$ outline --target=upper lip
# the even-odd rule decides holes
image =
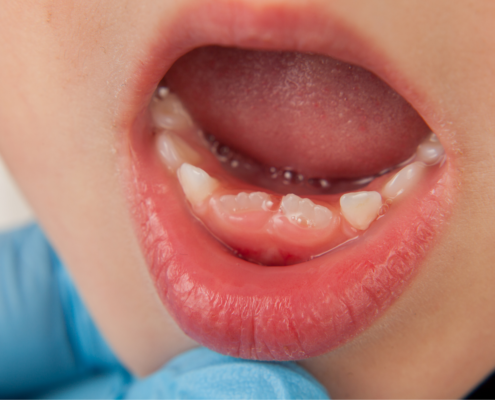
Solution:
[[[181,233],[174,234],[167,251],[176,250],[173,256],[160,257],[154,248],[147,257],[161,297],[183,329],[195,339],[217,350],[241,357],[273,359],[294,359],[316,355],[328,350],[351,337],[376,318],[397,296],[423,256],[425,244],[436,235],[441,216],[447,212],[443,208],[433,223],[422,226],[419,234],[415,225],[401,234],[403,242],[411,242],[408,248],[399,248],[403,243],[393,235],[381,235],[393,244],[390,248],[374,250],[362,244],[360,248],[366,257],[339,258],[333,270],[313,267],[303,271],[301,265],[283,272],[287,277],[285,284],[277,283],[279,271],[274,270],[270,273],[246,270],[245,266],[233,266],[239,273],[233,286],[237,288],[222,286],[222,282],[211,282],[211,273],[199,261],[208,266],[215,261],[224,262],[224,255],[198,260],[188,254],[179,254],[184,245]],[[347,21],[328,12],[311,3],[300,4],[253,5],[248,1],[229,2],[214,1],[185,3],[177,14],[172,24],[168,24],[156,34],[146,49],[143,62],[138,63],[126,92],[132,100],[124,111],[121,123],[132,135],[146,126],[144,110],[158,84],[174,61],[193,48],[211,44],[257,49],[292,50],[320,53],[364,67],[379,76],[410,102],[435,131],[434,111],[427,107],[424,94],[415,89],[415,85],[400,73],[386,53]],[[240,317],[247,311],[252,326],[247,327],[243,321],[233,322],[236,317],[218,314],[206,300],[211,301]],[[237,290],[244,299],[250,296],[256,310],[246,310],[246,305],[233,298],[232,290]],[[210,297],[219,294],[214,291],[226,290],[232,304],[220,304],[223,300]],[[297,281],[316,286],[305,291],[312,291],[311,295],[293,285]],[[392,226],[396,234],[404,225],[407,218],[403,217]],[[285,328],[286,336],[298,343],[293,349],[283,343]],[[281,311],[280,307],[288,307],[295,302],[304,307],[297,310]],[[344,271],[352,266],[355,270],[354,276],[341,278]],[[437,212],[418,200],[416,207],[427,207],[422,211]],[[197,290],[207,273],[210,283]],[[174,269],[173,278],[163,272],[172,265]],[[151,246],[157,247],[162,238],[154,237]],[[168,222],[158,218],[166,232]],[[280,343],[273,343],[273,336],[280,335]],[[446,207],[439,199],[435,206]],[[243,277],[248,287],[241,287]],[[147,179],[144,175],[138,173],[138,178]],[[196,293],[184,293],[185,288]],[[266,279],[261,284],[255,279]],[[314,301],[319,304],[301,304]],[[273,315],[278,309],[280,316]]]

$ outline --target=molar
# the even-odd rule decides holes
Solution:
[[[194,126],[193,122],[191,117],[184,107],[178,96],[172,93],[162,91],[164,98],[156,98],[151,104],[150,108],[152,117],[155,127],[165,129],[180,131],[186,130]]]
[[[407,191],[411,189],[419,180],[422,177],[426,167],[422,162],[414,162],[404,167],[383,187],[382,191],[382,195],[386,198],[393,199]]]
[[[226,195],[222,196],[219,200],[223,207],[229,212],[233,213],[237,212],[269,210],[273,204],[268,194],[263,192],[256,192],[250,193],[242,192],[236,195]]]
[[[194,166],[184,162],[177,171],[177,175],[182,188],[188,201],[190,202],[192,206],[200,206],[206,199],[212,195],[214,191],[218,188],[219,184],[218,180],[214,179],[210,175],[200,168]]]
[[[312,201],[307,198],[303,199],[294,194],[288,194],[282,198],[280,209],[283,214],[293,223],[300,226],[311,227],[318,229],[324,228],[328,226],[333,217],[333,213],[327,208],[319,205],[315,205]]]
[[[344,217],[353,227],[359,230],[366,230],[369,226],[377,217],[382,206],[382,199],[380,193],[373,191],[363,191],[361,192],[347,193],[341,196],[340,200],[341,210]]]
[[[422,162],[427,165],[434,165],[443,157],[444,153],[444,149],[442,145],[434,133],[428,139],[424,141],[418,146],[416,154],[416,160]]]
[[[161,159],[165,164],[169,170],[173,172],[177,170],[183,163],[196,164],[201,161],[201,156],[185,141],[173,133],[169,132],[161,132],[157,135],[156,142],[157,148]]]

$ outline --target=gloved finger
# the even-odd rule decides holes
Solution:
[[[294,363],[273,363],[243,360],[221,355],[204,348],[198,348],[185,353],[175,358],[160,370],[146,378],[138,380],[121,373],[106,374],[87,379],[46,394],[44,398],[68,398],[153,399],[305,399],[329,399],[325,389],[308,373]]]
[[[0,234],[0,397],[15,397],[31,394],[94,372],[100,369],[117,367],[122,368],[96,329],[59,260],[38,226],[32,225],[11,232]]]
[[[57,388],[44,393],[36,398],[41,399],[122,399],[129,385],[134,379],[124,372],[117,371],[106,372],[89,376],[61,386]]]

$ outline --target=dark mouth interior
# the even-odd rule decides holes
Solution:
[[[282,193],[318,194],[335,193],[359,189],[368,183],[375,177],[389,171],[412,156],[420,142],[430,133],[430,129],[416,111],[396,92],[374,74],[360,67],[348,64],[322,55],[293,52],[259,51],[209,46],[195,49],[177,60],[165,77],[165,84],[178,95],[196,122],[208,136],[213,152],[228,171],[251,183]]]

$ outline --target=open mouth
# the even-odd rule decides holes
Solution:
[[[434,114],[406,80],[369,44],[333,18],[319,15],[316,10],[285,6],[265,8],[240,5],[235,9],[219,2],[186,10],[169,33],[150,50],[151,56],[137,75],[135,112],[130,135],[131,158],[130,181],[131,205],[145,255],[160,298],[184,332],[201,344],[227,355],[262,360],[296,360],[323,354],[352,338],[376,320],[406,288],[449,214],[452,195],[452,162],[450,148],[429,116]],[[278,79],[286,83],[291,72],[291,79],[282,95],[277,90]],[[311,138],[304,130],[311,121],[320,120],[310,128]],[[240,91],[238,87],[249,87],[251,91]],[[420,110],[421,118],[408,102]],[[257,75],[248,73],[259,67]],[[369,70],[390,84],[391,88]]]

